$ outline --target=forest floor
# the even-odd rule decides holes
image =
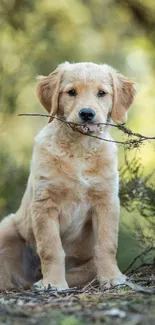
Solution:
[[[139,270],[131,275],[129,286],[116,287],[109,290],[101,290],[97,287],[92,286],[92,284],[81,290],[71,289],[61,292],[52,291],[52,289],[39,291],[34,290],[7,292],[0,293],[0,325],[63,325],[102,324],[136,325],[140,324],[144,325],[155,324],[155,277],[154,270],[152,267]]]

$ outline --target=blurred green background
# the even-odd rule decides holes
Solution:
[[[17,117],[18,113],[40,113],[44,112],[37,99],[35,93],[36,75],[41,74],[46,75],[56,68],[57,64],[66,61],[74,62],[81,61],[92,61],[98,63],[106,63],[111,65],[121,72],[130,77],[137,83],[138,93],[129,115],[128,125],[132,130],[146,135],[155,136],[155,43],[155,0],[149,0],[94,0],[0,0],[0,7],[0,131],[0,218],[11,212],[15,212],[19,204],[26,186],[34,138],[38,131],[46,124],[47,120],[43,118]],[[120,233],[119,258],[122,267],[128,264],[133,256],[137,254],[137,242],[131,231],[134,227],[134,217],[143,224],[138,214],[132,215],[123,210],[121,216],[122,224],[127,224]],[[135,149],[129,152],[131,156],[136,154],[141,160],[146,174],[153,170],[155,162],[155,145],[148,142],[139,149]],[[121,146],[119,152],[119,165],[123,165],[124,157],[124,152]],[[114,135],[118,139],[122,137],[117,130]]]

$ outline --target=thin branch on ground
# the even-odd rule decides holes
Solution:
[[[125,284],[125,285],[129,287],[133,290],[137,292],[143,293],[146,294],[155,294],[155,289],[153,288],[147,288],[143,286],[139,285],[136,284],[130,281],[126,281]]]
[[[155,276],[145,277],[141,276],[143,277],[135,277],[137,278],[133,277],[133,281],[136,282],[145,282],[147,283],[150,282],[148,283],[155,282]],[[132,276],[131,277],[132,279]]]
[[[92,285],[96,283],[97,279],[97,275],[94,279],[85,286],[84,286],[83,290],[85,291],[87,289],[92,288]]]

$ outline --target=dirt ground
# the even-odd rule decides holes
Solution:
[[[132,277],[132,283],[128,286],[124,286],[120,288],[116,287],[110,290],[102,290],[97,287],[92,287],[92,284],[82,290],[71,289],[64,292],[56,292],[52,289],[41,291],[30,290],[14,292],[6,292],[0,293],[0,325],[65,325],[96,324],[111,324],[136,325],[140,324],[144,325],[155,324],[155,279],[154,275],[148,274],[144,276],[144,274],[138,273]]]

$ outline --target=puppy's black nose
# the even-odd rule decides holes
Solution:
[[[92,122],[95,116],[95,114],[94,110],[93,110],[89,108],[84,108],[79,111],[79,116],[83,122],[87,122],[90,121]]]

